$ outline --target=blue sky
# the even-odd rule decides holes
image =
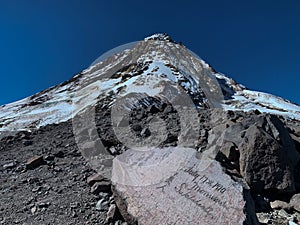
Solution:
[[[288,99],[300,104],[299,86],[300,66],[300,1],[296,0],[277,1],[271,0],[254,0],[250,1],[230,0],[225,1],[219,0],[192,0],[176,1],[153,0],[149,1],[121,0],[99,1],[93,0],[29,0],[23,1],[9,0],[0,0],[0,61],[1,71],[0,94],[0,104],[5,104],[28,96],[64,81],[68,79],[91,64],[96,58],[105,52],[119,45],[138,40],[157,32],[166,32],[176,41],[182,41],[186,46],[213,66],[216,70],[225,74],[252,89],[268,92]]]

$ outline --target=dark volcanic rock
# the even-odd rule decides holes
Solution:
[[[242,175],[253,190],[259,193],[266,190],[276,190],[281,191],[292,192],[296,189],[294,187],[293,176],[287,160],[286,155],[281,145],[268,134],[260,128],[253,126],[246,130],[245,136],[243,142],[239,146],[240,152],[240,167]]]
[[[29,169],[33,169],[43,164],[44,162],[43,156],[35,156],[27,160],[26,164],[26,168]]]
[[[33,144],[34,143],[30,140],[24,140],[23,142],[24,146],[28,146]]]
[[[237,169],[255,193],[261,193],[266,192],[273,193],[293,193],[295,189],[294,173],[298,162],[300,158],[293,141],[283,123],[278,117],[265,114],[247,113],[225,112],[217,110],[212,110],[210,123],[212,127],[209,133],[208,142],[209,147],[219,146],[220,149],[217,158],[227,170]]]
[[[299,161],[295,168],[294,173],[295,181],[295,185],[298,193],[300,193],[300,161]]]
[[[111,190],[111,183],[108,181],[100,181],[95,183],[94,183],[91,188],[91,192],[96,195],[100,193],[101,192],[110,192]]]
[[[260,115],[243,121],[247,129],[244,131],[242,140],[238,147],[240,151],[240,172],[252,189],[254,191],[260,193],[269,190],[280,192],[294,192],[295,190],[293,171],[297,161],[299,160],[299,156],[286,129],[284,129],[282,122],[274,116],[267,116],[265,117]]]

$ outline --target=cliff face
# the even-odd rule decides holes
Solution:
[[[284,224],[290,222],[299,223],[300,164],[300,107],[273,95],[251,91],[215,70],[181,44],[177,44],[168,35],[158,34],[114,51],[68,81],[27,98],[0,108],[1,193],[0,223],[7,224],[17,223],[24,224],[121,224],[126,222],[130,224],[236,224]]]

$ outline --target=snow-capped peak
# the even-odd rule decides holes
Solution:
[[[174,42],[173,41],[169,35],[165,33],[156,33],[158,34],[154,34],[150,36],[145,38],[144,40],[146,41],[153,40],[168,41]]]
[[[91,66],[68,81],[39,93],[14,103],[0,106],[0,132],[35,128],[49,124],[58,123],[72,119],[73,116],[83,112],[87,108],[100,104],[107,109],[113,105],[117,97],[137,94],[144,96],[157,97],[168,101],[175,96],[182,95],[188,96],[195,107],[221,107],[226,110],[240,110],[247,111],[256,109],[260,111],[284,116],[288,118],[300,120],[300,107],[281,98],[269,94],[248,90],[242,85],[220,73],[215,72],[211,67],[182,45],[176,43],[166,34],[155,34],[137,43],[131,48],[102,60]],[[147,99],[144,104],[152,104]]]

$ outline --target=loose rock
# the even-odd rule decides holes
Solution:
[[[29,169],[33,169],[43,164],[44,162],[43,156],[35,156],[33,157],[28,160],[27,160],[26,164],[26,168]]]
[[[285,202],[277,200],[276,201],[270,202],[270,205],[272,209],[287,209],[289,208],[289,204]]]
[[[99,173],[95,173],[97,174],[92,175],[87,178],[87,181],[88,185],[93,186],[96,182],[100,182],[106,180],[108,180],[104,177],[103,176],[103,175]]]
[[[112,206],[111,204],[107,213],[107,216],[106,221],[109,222],[114,218],[116,213],[116,209],[117,209],[115,204],[112,204]]]
[[[96,209],[100,211],[104,209],[108,204],[107,200],[106,202],[105,199],[102,199],[98,201],[96,205]]]
[[[16,163],[14,162],[9,162],[11,163],[4,164],[3,167],[5,169],[11,169],[15,167],[16,165]]]
[[[300,212],[300,194],[295,194],[291,199],[289,205],[299,212]]]
[[[109,192],[111,189],[111,183],[108,181],[102,181],[98,182],[94,183],[94,184],[91,188],[91,192],[96,195],[100,193],[101,192]]]

